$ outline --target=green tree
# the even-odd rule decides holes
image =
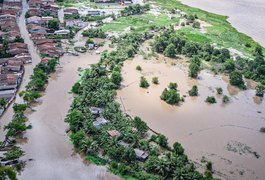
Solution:
[[[198,87],[195,85],[193,85],[191,89],[192,90],[188,90],[190,91],[188,92],[190,96],[198,96]]]
[[[169,44],[166,48],[164,52],[165,56],[173,58],[176,57],[176,52],[177,54],[175,45],[171,43],[172,44]]]
[[[148,82],[144,76],[143,75],[140,79],[140,87],[144,88],[148,88],[149,87],[149,83]]]
[[[201,62],[199,58],[198,57],[194,57],[190,59],[189,70],[189,76],[193,78],[197,78],[200,70]]]
[[[0,168],[0,179],[3,180],[9,180],[7,179],[13,180],[17,180],[16,175],[16,173],[11,167],[3,166],[1,167]]]
[[[177,84],[177,83],[170,82],[170,84],[168,86],[169,89],[173,90],[177,90],[178,85]]]
[[[179,155],[183,155],[184,153],[184,149],[180,143],[176,142],[175,142],[173,146],[173,150],[175,154]]]
[[[256,96],[258,96],[263,97],[265,92],[265,86],[261,85],[259,85],[255,88],[256,90]]]
[[[224,97],[223,95],[222,102],[225,103],[229,102],[230,99],[229,98],[226,94]]]
[[[48,23],[48,28],[49,28],[53,30],[59,30],[59,20],[57,19],[51,19],[53,20],[49,20]]]
[[[120,86],[121,80],[122,82],[122,77],[120,72],[116,71],[113,71],[111,77],[111,81],[118,86]]]
[[[231,72],[229,76],[230,82],[230,84],[238,87],[242,89],[245,89],[246,87],[244,82],[243,77],[241,73],[237,71],[232,71],[234,72]]]
[[[152,79],[152,83],[158,85],[156,84],[160,84],[159,83],[158,77],[153,77]]]
[[[70,126],[70,130],[73,132],[77,132],[78,131],[83,127],[84,117],[82,113],[80,111],[76,110],[71,110],[67,115],[65,121],[66,122],[68,122]]]
[[[223,89],[221,87],[217,87],[219,88],[216,88],[217,92],[217,94],[221,95],[223,93]]]
[[[215,97],[211,96],[209,96],[206,98],[206,102],[212,104],[216,103],[216,101]]]
[[[167,137],[162,134],[158,134],[157,139],[156,137],[156,142],[161,146],[165,148],[168,148],[168,139],[166,138]]]
[[[142,69],[140,65],[137,65],[136,70],[138,71],[142,71]]]
[[[148,127],[146,123],[145,122],[140,119],[142,118],[136,117],[134,119],[134,125],[138,132],[143,135],[148,131]]]

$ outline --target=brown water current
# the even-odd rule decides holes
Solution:
[[[60,64],[57,69],[56,73],[52,74],[44,96],[40,100],[40,104],[33,109],[37,110],[28,116],[29,120],[33,127],[34,128],[26,132],[25,137],[28,141],[22,147],[26,154],[24,157],[25,160],[30,160],[26,163],[26,167],[19,177],[19,179],[24,179],[26,180],[38,178],[39,179],[62,179],[66,180],[79,179],[117,179],[119,178],[108,173],[106,167],[100,167],[93,165],[87,165],[82,162],[82,158],[78,155],[74,153],[73,147],[69,140],[68,136],[65,132],[67,128],[67,124],[63,121],[69,109],[73,99],[73,96],[69,92],[73,84],[79,80],[78,72],[78,68],[87,68],[91,64],[97,63],[100,59],[100,55],[96,55],[94,51],[91,53],[81,54],[79,57],[64,55],[60,60]],[[84,44],[85,39],[81,37],[81,32],[77,34],[75,39],[78,44]],[[107,45],[101,49],[99,50],[106,49]]]
[[[265,179],[264,167],[265,167],[265,148],[264,134],[259,132],[260,127],[265,126],[265,103],[261,101],[257,104],[254,98],[256,92],[250,89],[245,91],[240,91],[236,88],[229,86],[222,76],[215,76],[205,71],[201,72],[198,80],[192,80],[188,78],[187,69],[184,65],[186,60],[171,60],[161,57],[157,60],[145,60],[139,55],[133,59],[125,62],[122,73],[124,79],[121,90],[119,90],[117,99],[121,102],[126,112],[131,115],[141,117],[154,130],[167,136],[171,145],[176,141],[180,142],[184,147],[190,159],[196,162],[200,163],[202,156],[213,162],[213,167],[217,177],[224,179]],[[170,82],[177,82],[180,95],[187,95],[184,102],[177,106],[171,106],[160,100],[160,95]],[[222,103],[222,95],[217,95],[215,87],[223,87],[223,94],[230,96],[230,101],[227,105]],[[199,93],[199,97],[189,97],[187,93],[195,83],[198,85]],[[139,87],[139,81],[141,76],[145,76],[151,85],[148,89],[143,89]],[[210,105],[205,102],[206,96],[215,96],[217,100],[216,104]],[[151,83],[153,77],[159,77],[159,85],[155,85]],[[135,69],[138,64],[144,69],[140,72]],[[260,157],[256,158],[254,154],[255,151]]]
[[[181,0],[181,2],[190,6],[200,8],[207,11],[223,15],[229,16],[228,21],[239,31],[244,33],[248,35],[258,42],[265,47],[265,37],[264,39],[265,31],[265,18],[264,20],[265,12],[265,0],[223,0],[219,1],[209,0]]]

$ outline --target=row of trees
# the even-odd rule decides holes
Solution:
[[[258,45],[253,53],[254,57],[255,56],[254,60],[250,59],[242,58],[238,57],[237,60],[232,60],[229,49],[223,48],[219,49],[209,44],[202,44],[190,41],[187,39],[179,35],[172,29],[168,29],[160,35],[156,37],[153,46],[155,52],[162,53],[166,56],[174,58],[177,54],[181,54],[191,58],[191,64],[189,68],[190,74],[191,77],[196,78],[198,74],[200,68],[201,60],[208,61],[214,63],[220,63],[222,67],[218,70],[228,73],[234,72],[232,76],[237,75],[240,73],[246,77],[252,79],[261,83],[265,85],[265,62],[263,53],[263,49]],[[235,82],[236,86],[239,86],[244,89],[244,86],[242,82]],[[196,63],[193,62],[195,59]],[[235,70],[237,73],[236,75]]]
[[[82,32],[82,34],[83,36],[91,38],[106,38],[106,34],[101,30],[103,29],[89,29]]]
[[[146,4],[142,6],[139,4],[135,4],[137,5],[133,5],[126,7],[125,8],[125,9],[121,11],[121,15],[124,16],[129,16],[134,15],[141,14],[149,10],[150,10],[150,5],[148,4]]]

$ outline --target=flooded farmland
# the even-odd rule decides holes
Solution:
[[[199,80],[189,80],[185,64],[185,60],[169,60],[162,57],[157,60],[144,60],[142,56],[138,55],[133,60],[129,60],[124,63],[123,72],[124,81],[122,83],[122,88],[118,92],[118,99],[122,104],[126,113],[135,116],[140,116],[154,130],[167,136],[171,145],[178,140],[184,147],[190,159],[199,163],[203,156],[207,159],[213,162],[216,175],[224,179],[265,179],[263,167],[265,166],[265,148],[264,134],[259,132],[260,127],[265,126],[265,103],[255,98],[255,91],[250,89],[245,91],[241,91],[228,85],[222,76],[215,76],[206,71],[202,71],[199,76]],[[198,85],[199,93],[199,97],[186,97],[184,102],[177,106],[171,106],[160,100],[160,95],[170,82],[177,82],[180,94],[188,96],[187,92],[191,89],[192,85]],[[230,101],[227,105],[222,103],[222,96],[216,94],[216,87],[223,87],[223,94],[230,96]],[[143,89],[139,87],[139,81],[141,76],[145,76],[151,85],[148,89]],[[205,102],[206,96],[214,96],[218,99],[216,104],[210,105]],[[153,77],[157,76],[159,80],[159,85],[155,85],[151,83]],[[141,73],[135,69],[138,64],[142,67]],[[258,154],[258,158],[254,155]]]

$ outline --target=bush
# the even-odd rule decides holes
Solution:
[[[149,86],[149,84],[145,77],[142,76],[140,79],[140,87],[144,88],[148,88]]]
[[[177,91],[173,89],[169,89],[169,91],[166,87],[159,98],[167,103],[172,105],[177,104],[181,101],[181,97],[180,96],[177,92]]]
[[[226,94],[224,97],[223,95],[222,102],[225,103],[230,101],[230,99]]]
[[[177,90],[177,86],[178,88],[177,83],[173,83],[171,81],[168,87],[169,89],[173,90]]]
[[[137,65],[136,70],[141,71],[142,71],[142,69],[140,65]]]
[[[198,87],[195,85],[194,85],[191,90],[188,91],[189,95],[192,96],[198,96]]]
[[[156,84],[160,84],[159,83],[158,77],[153,77],[152,79],[152,83],[158,85]]]
[[[221,95],[223,93],[223,89],[221,87],[217,87],[219,88],[216,88],[217,92],[217,94]]]
[[[74,84],[71,91],[75,94],[79,94],[81,85],[78,81],[77,83]]]
[[[263,97],[265,92],[265,86],[261,85],[259,85],[255,88],[256,90],[256,96]]]
[[[209,96],[206,98],[206,102],[212,104],[216,103],[216,101],[215,97],[211,96]]]
[[[195,21],[192,26],[194,28],[195,28],[199,29],[200,27],[200,23],[196,21]]]
[[[231,85],[239,87],[241,89],[246,89],[245,83],[244,82],[243,77],[241,73],[237,71],[232,71],[234,72],[231,72],[229,76],[230,82]]]
[[[211,172],[212,172],[212,162],[207,162],[206,167],[207,170]]]
[[[174,58],[176,55],[176,49],[175,45],[171,43],[172,44],[169,44],[166,48],[164,52],[165,56],[172,58]]]
[[[265,133],[265,127],[261,127],[263,128],[260,128],[260,132]]]

